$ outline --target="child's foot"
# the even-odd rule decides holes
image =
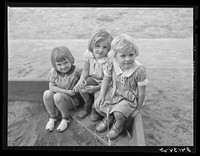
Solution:
[[[49,120],[46,125],[46,130],[50,132],[51,131],[54,129],[55,125],[56,119],[52,118],[49,118]]]
[[[78,112],[78,117],[82,119],[86,117],[89,113],[89,107],[88,106],[84,106],[82,110],[80,110],[79,114]]]
[[[70,118],[66,119],[62,119],[61,122],[57,128],[58,133],[59,132],[62,132],[66,130],[70,121]]]
[[[92,109],[91,116],[91,121],[94,122],[98,121],[100,119],[100,115],[97,113],[95,109]]]
[[[110,127],[111,123],[112,124],[114,117],[113,116],[109,116],[109,122],[108,121],[106,117],[104,117],[104,119],[97,125],[96,130],[96,131],[100,133],[105,132],[108,126],[108,123]]]
[[[122,131],[123,129],[123,124],[121,124],[118,122],[116,122],[113,126],[111,130],[108,132],[107,137],[111,138],[109,139],[112,140],[113,140],[117,138]]]

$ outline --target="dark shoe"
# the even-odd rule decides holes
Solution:
[[[113,126],[111,130],[108,132],[107,137],[111,138],[109,139],[112,140],[113,140],[117,138],[122,131],[123,129],[123,124],[121,124],[117,122],[113,125]]]
[[[89,113],[89,108],[85,107],[81,110],[80,111],[78,114],[78,117],[82,119],[86,117]]]
[[[97,126],[96,129],[97,132],[101,133],[106,131],[108,126],[109,123],[109,125],[110,126],[113,121],[114,117],[113,116],[109,116],[109,122],[108,124],[108,121],[106,117],[103,117],[105,118],[101,121],[100,122]]]
[[[100,119],[100,115],[97,113],[95,109],[92,109],[91,116],[91,121],[94,122],[98,121]]]

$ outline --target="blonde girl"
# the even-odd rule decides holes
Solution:
[[[92,106],[91,121],[96,121],[99,119],[99,115],[96,112],[92,105],[93,102],[90,95],[100,90],[101,83],[103,79],[103,68],[106,62],[108,61],[107,54],[109,52],[111,45],[112,37],[107,31],[103,30],[98,30],[92,34],[89,40],[88,45],[88,50],[83,54],[84,65],[82,73],[80,79],[77,84],[74,88],[75,91],[79,91],[84,101],[84,105],[82,109],[78,114],[79,119],[80,118],[84,118],[88,115],[91,108]]]
[[[62,132],[68,127],[70,120],[69,111],[74,108],[78,106],[79,102],[79,98],[78,97],[73,90],[74,85],[77,83],[80,77],[80,69],[76,68],[74,64],[74,58],[68,48],[64,46],[60,46],[62,47],[57,47],[52,50],[51,57],[51,61],[52,67],[49,73],[49,90],[46,90],[43,95],[43,101],[47,111],[49,115],[49,120],[46,125],[46,129],[47,131],[51,131],[53,130],[55,126],[55,122],[57,121],[57,115],[56,110],[60,110],[62,117],[62,119],[58,127],[57,126],[57,131]]]
[[[97,132],[102,132],[106,131],[107,125],[111,126],[112,122],[113,123],[112,127],[107,135],[111,139],[117,138],[122,131],[127,120],[131,115],[139,110],[143,103],[145,96],[146,86],[148,82],[145,68],[142,64],[137,61],[136,58],[138,55],[138,48],[135,43],[132,37],[127,35],[123,34],[114,39],[111,45],[111,50],[108,55],[113,59],[107,62],[106,67],[104,73],[104,77],[101,88],[99,97],[96,100],[94,105],[98,113],[105,116],[103,120],[98,124],[96,128]],[[109,87],[110,82],[113,82],[112,87]],[[108,115],[109,120],[107,120],[105,115]]]

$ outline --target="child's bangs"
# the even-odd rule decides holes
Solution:
[[[66,54],[61,51],[57,51],[55,54],[55,58],[54,56],[55,60],[55,62],[61,62],[66,60],[67,56]]]

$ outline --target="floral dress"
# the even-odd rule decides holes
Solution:
[[[111,61],[111,60],[107,62],[106,67],[104,73],[109,76],[112,76],[112,86],[108,88],[108,90],[106,94],[104,103],[105,105],[99,108],[95,107],[96,109],[100,114],[105,115],[104,113],[108,113],[110,114],[116,111],[121,112],[124,116],[129,117],[137,107],[138,91],[138,86],[143,86],[147,85],[148,81],[147,79],[145,67],[141,65],[138,61],[135,61],[134,67],[129,70],[130,71],[124,72],[123,72],[116,61]]]
[[[51,82],[55,83],[56,86],[60,88],[68,90],[72,90],[75,85],[78,81],[80,77],[81,73],[81,69],[80,69],[73,65],[69,72],[63,76],[61,76],[58,72],[58,71],[53,68],[50,71],[48,77],[49,82]],[[78,95],[74,95],[76,96],[69,97],[74,107],[78,106],[80,101],[78,100],[80,100],[80,96]]]
[[[104,76],[103,70],[105,69],[105,65],[108,61],[109,59],[106,57],[103,58],[97,61],[94,56],[93,53],[87,50],[84,54],[83,57],[83,59],[84,61],[89,63],[90,65],[89,74],[93,80],[97,82],[99,84],[101,84],[103,79],[103,74]]]

